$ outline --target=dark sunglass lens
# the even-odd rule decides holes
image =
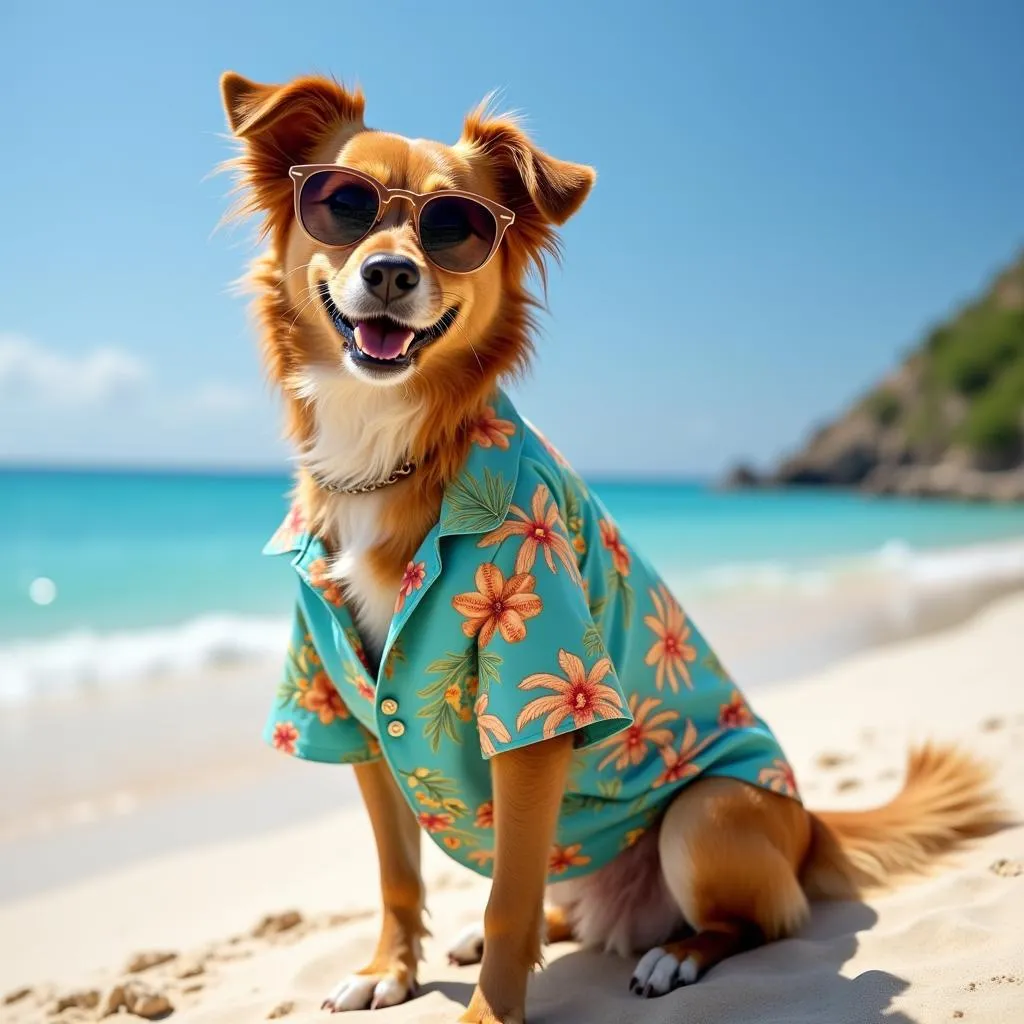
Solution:
[[[442,196],[427,203],[422,209],[419,222],[420,241],[427,256],[441,268],[457,272],[469,272],[480,267],[492,251],[497,231],[497,224],[491,212],[479,202],[464,197]]]
[[[376,220],[379,208],[379,199],[376,191],[366,183],[343,172],[321,171],[311,175],[303,185],[300,195],[300,216],[305,230],[312,236],[327,245],[342,246],[354,244],[369,232]]]

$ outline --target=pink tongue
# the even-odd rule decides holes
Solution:
[[[386,331],[380,322],[356,322],[354,326],[355,338],[358,346],[364,354],[378,359],[393,360],[403,355],[413,340],[414,331],[401,328],[394,328]]]

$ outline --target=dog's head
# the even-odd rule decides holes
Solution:
[[[230,128],[243,147],[233,165],[239,173],[243,212],[261,214],[270,249],[257,268],[257,282],[263,292],[260,310],[271,375],[284,388],[310,370],[341,375],[365,388],[401,385],[421,398],[460,405],[490,389],[502,375],[522,367],[530,352],[530,298],[524,282],[531,263],[543,273],[543,260],[558,251],[555,230],[584,202],[596,176],[589,167],[556,160],[538,149],[511,118],[489,116],[483,108],[468,115],[456,145],[409,139],[364,127],[364,97],[322,77],[301,78],[284,85],[263,85],[227,72],[220,83]],[[468,202],[430,203],[423,198],[453,190],[467,194]],[[298,169],[312,165],[346,168],[355,175]]]

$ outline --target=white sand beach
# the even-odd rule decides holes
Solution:
[[[376,936],[376,870],[370,830],[353,798],[350,774],[267,754],[265,773],[236,792],[227,773],[220,790],[205,794],[211,819],[228,819],[240,799],[258,800],[277,826],[254,836],[181,835],[174,824],[193,819],[165,810],[163,822],[150,823],[148,846],[107,869],[58,886],[32,886],[33,867],[57,857],[71,861],[130,841],[125,816],[97,822],[92,839],[68,827],[51,829],[17,854],[27,896],[9,888],[0,917],[0,1016],[6,1022],[97,1020],[113,991],[127,981],[150,992],[149,1003],[129,985],[127,1002],[139,1011],[183,1022],[249,1022],[276,1017],[301,1024],[324,1019],[319,1004],[334,981],[366,960]],[[1024,1015],[1024,828],[1018,824],[949,857],[934,873],[864,902],[820,904],[798,937],[730,959],[693,986],[647,1002],[627,992],[632,962],[577,950],[571,943],[547,948],[548,966],[530,981],[530,1022],[788,1024],[926,1024],[948,1021],[1018,1024]],[[1009,807],[1024,821],[1024,594],[1005,598],[953,629],[869,651],[802,679],[753,693],[753,700],[787,747],[809,806],[867,806],[886,799],[899,786],[906,745],[926,737],[958,740],[991,763]],[[475,983],[476,968],[447,966],[445,944],[483,911],[488,886],[425,843],[431,929],[418,999],[397,1008],[349,1015],[355,1021],[445,1023],[458,1019]],[[301,806],[341,807],[321,817],[301,819],[287,807],[290,793]],[[130,973],[129,961],[148,953],[168,954],[152,967]],[[0,864],[10,865],[14,840],[0,849]]]

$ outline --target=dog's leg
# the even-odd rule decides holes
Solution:
[[[571,736],[565,736],[497,755],[491,760],[493,784],[496,844],[493,882],[484,917],[485,944],[479,982],[467,1010],[459,1020],[468,1024],[523,1024],[528,974],[540,962],[542,929],[544,923],[543,896],[559,808],[565,787],[572,748]]]
[[[484,928],[482,922],[476,922],[462,929],[447,952],[449,964],[461,966],[476,964],[482,961],[484,945]],[[573,938],[572,926],[562,908],[549,906],[544,909],[544,938],[547,944],[569,941]]]
[[[804,808],[797,802],[736,780],[714,778],[696,781],[681,792],[666,812],[658,842],[663,876],[686,921],[696,930],[695,936],[648,951],[638,963],[630,983],[631,990],[648,997],[662,994],[693,981],[724,958],[794,932],[808,916],[808,903],[797,876],[810,842],[810,819]]]
[[[365,968],[339,982],[322,1005],[333,1012],[390,1006],[405,1001],[415,990],[417,964],[420,957],[421,938],[427,933],[422,922],[424,907],[424,888],[420,872],[420,833],[416,819],[396,785],[385,762],[381,760],[355,767],[357,779],[371,822],[376,842],[379,865],[383,911],[382,928],[374,957]]]

